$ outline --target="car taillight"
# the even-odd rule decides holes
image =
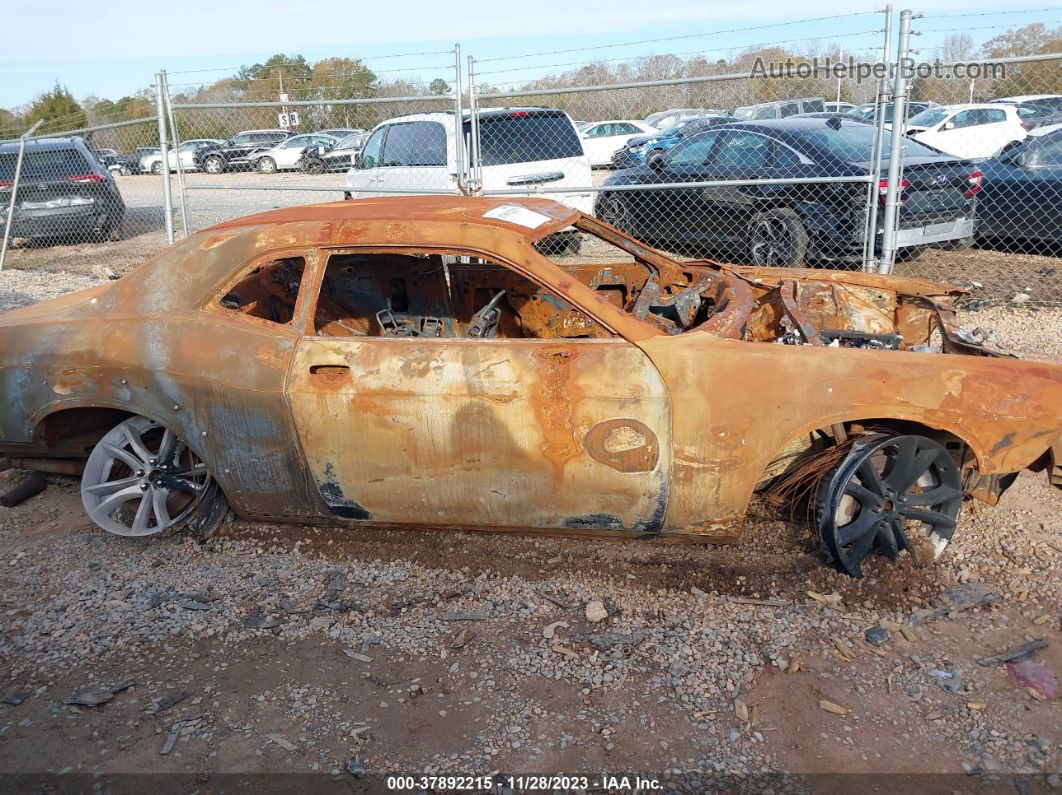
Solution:
[[[887,198],[888,184],[888,179],[879,179],[879,193],[880,201],[884,204]],[[900,191],[898,201],[902,204],[906,199],[903,192],[909,185],[909,181],[903,178],[900,183]]]
[[[509,113],[510,117],[525,117],[529,115],[529,113],[524,111],[516,111]]]
[[[0,188],[8,188],[13,187],[13,182],[9,181],[0,181]]]
[[[100,183],[104,180],[100,175],[94,174],[88,174],[84,175],[69,176],[66,180],[72,183]]]
[[[962,195],[967,198],[972,197],[978,193],[983,188],[983,173],[980,171],[975,171],[968,174],[967,181],[969,187]]]

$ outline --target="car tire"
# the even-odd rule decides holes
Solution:
[[[204,171],[210,174],[219,174],[223,172],[225,167],[223,159],[218,156],[209,156],[204,161],[203,167]]]
[[[115,426],[95,445],[86,462],[81,481],[81,497],[86,511],[96,525],[115,535],[138,537],[169,534],[183,530],[191,532],[197,539],[204,540],[214,533],[230,513],[223,493],[206,466],[184,442],[163,425],[141,416],[132,416]]]
[[[161,162],[154,162],[151,167],[151,173],[154,175],[161,175],[162,171],[162,167]]]
[[[777,267],[798,267],[804,263],[809,243],[808,233],[799,215],[793,210],[786,208],[773,208],[754,215],[749,223],[747,232],[749,243],[749,264],[760,266]]]
[[[318,160],[310,160],[305,162],[304,169],[305,172],[310,174],[317,175],[324,173],[325,170],[322,162]]]
[[[603,194],[599,199],[595,207],[595,216],[600,220],[614,227],[623,232],[636,236],[634,220],[629,208],[617,193]]]
[[[814,526],[825,549],[842,570],[854,578],[862,578],[861,563],[874,551],[895,562],[901,550],[907,549],[917,563],[927,563],[939,556],[953,535],[964,498],[961,468],[947,448],[938,441],[919,435],[873,434],[856,438],[847,454],[820,482],[815,495]]]
[[[119,170],[119,174],[122,176],[131,176],[132,172],[129,166],[122,166]]]
[[[346,200],[353,200],[353,196],[351,192],[345,191],[343,194],[343,199]]]
[[[256,165],[258,172],[265,174],[272,174],[277,172],[277,165],[275,160],[271,157],[266,156],[259,159]]]

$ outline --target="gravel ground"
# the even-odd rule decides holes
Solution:
[[[103,776],[152,771],[195,775],[195,785],[213,787],[226,773],[318,773],[322,781],[352,781],[352,771],[440,773],[645,771],[667,781],[668,790],[749,789],[840,791],[820,778],[766,779],[765,774],[879,773],[942,774],[941,790],[1062,786],[1062,715],[1057,698],[1041,702],[1020,685],[1006,666],[982,666],[977,660],[1036,637],[1049,641],[1032,659],[1062,673],[1062,492],[1047,485],[1042,474],[1024,473],[995,509],[971,506],[941,563],[925,568],[873,560],[859,582],[828,568],[805,527],[756,511],[741,546],[723,548],[508,535],[369,530],[232,523],[205,547],[180,538],[122,539],[99,532],[83,516],[75,480],[52,475],[46,492],[13,509],[0,509],[0,702],[0,771]],[[1036,357],[1062,358],[1062,310],[1008,306],[961,313],[963,325],[991,329],[1001,343]],[[0,309],[99,284],[91,259],[68,255],[74,269],[9,270],[0,275]],[[94,707],[64,704],[78,690],[105,701]],[[0,491],[23,477],[11,470],[0,475]]]

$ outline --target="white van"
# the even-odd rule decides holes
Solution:
[[[519,195],[539,195],[558,201],[588,214],[593,210],[592,192],[578,190],[592,185],[591,169],[578,133],[571,119],[563,110],[527,107],[483,110],[479,112],[481,177],[483,191],[527,189]],[[441,112],[404,116],[383,122],[375,128],[346,176],[347,198],[363,198],[404,191],[458,191],[458,169],[454,114]],[[464,156],[467,164],[471,139],[471,121],[467,112],[463,121]],[[536,188],[572,188],[571,192],[538,192]]]

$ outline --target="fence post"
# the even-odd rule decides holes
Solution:
[[[454,47],[455,59],[455,105],[454,114],[456,158],[458,191],[462,194],[466,193],[466,187],[467,179],[464,154],[462,91],[461,49],[459,43],[455,43]]]
[[[9,205],[0,254],[0,271],[2,271],[9,243],[17,194],[21,173],[26,141],[40,126],[45,120],[41,119],[19,137],[19,148],[11,187]]]
[[[183,167],[180,154],[180,138],[171,101],[167,74],[164,69],[161,73],[163,78],[164,97],[168,120],[173,138],[173,149],[175,156],[176,169],[183,234],[186,239],[189,235]]]
[[[474,74],[474,61],[472,56],[468,56],[468,73],[471,140],[470,138],[470,169],[472,188],[472,194],[481,191],[482,187],[480,168],[480,145],[478,109],[476,99],[476,90]]]
[[[156,100],[159,138],[161,161],[161,172],[163,188],[164,213],[164,221],[167,243],[172,245],[174,241],[173,216],[173,209],[169,171],[165,105],[163,91],[163,77],[161,72],[155,74]]]
[[[886,106],[887,86],[887,78],[882,78],[877,85],[875,101],[875,132],[872,157],[871,180],[868,186],[867,201],[868,216],[866,221],[863,260],[863,270],[869,272],[877,270],[878,260],[876,252],[877,242],[879,191],[884,133],[884,110]],[[882,63],[886,65],[889,61],[889,51],[891,44],[893,20],[893,8],[890,3],[884,10],[885,20]]]
[[[908,83],[904,71],[909,58],[912,11],[906,9],[901,11],[893,94],[893,116],[884,219],[882,254],[879,266],[879,273],[888,274],[892,272],[896,254],[896,236],[899,218],[901,183],[903,174],[902,161],[905,138]]]

